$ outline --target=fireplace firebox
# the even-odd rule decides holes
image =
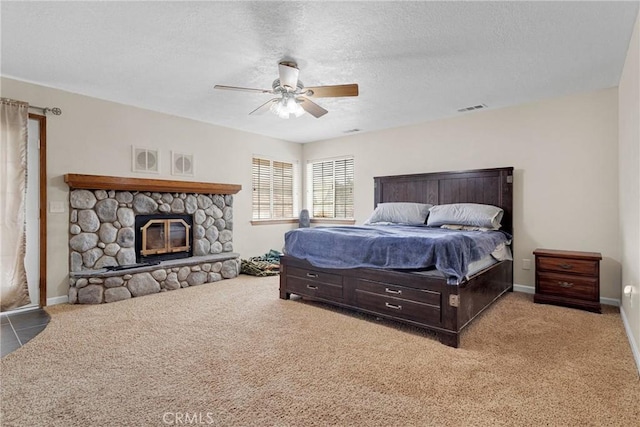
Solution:
[[[192,231],[193,221],[192,216],[188,215],[167,215],[158,214],[154,215],[136,215],[135,224],[136,235],[135,239],[136,261],[139,263],[191,257],[193,252],[193,235]]]

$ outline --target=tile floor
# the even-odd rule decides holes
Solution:
[[[16,350],[40,333],[46,327],[51,317],[43,310],[39,308],[37,309],[14,313],[0,316],[1,325],[0,338],[0,352],[2,357]]]

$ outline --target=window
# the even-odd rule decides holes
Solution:
[[[313,218],[354,218],[353,186],[354,178],[354,161],[352,157],[338,159],[318,161],[311,161],[308,165],[308,175],[311,181],[310,184],[309,199],[311,202],[311,210]]]
[[[267,219],[286,219],[295,218],[294,212],[297,210],[294,187],[294,164],[292,163],[254,157],[252,168],[252,199],[253,213],[252,217],[254,220]]]

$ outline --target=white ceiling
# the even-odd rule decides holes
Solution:
[[[482,104],[494,109],[544,98],[617,86],[638,9],[638,2],[236,2],[15,2],[1,1],[1,75],[64,90],[290,141],[307,142],[343,136],[349,130],[373,131],[457,115],[460,108]],[[282,59],[296,60],[300,70],[300,80],[307,86],[359,83],[359,97],[315,99],[330,113],[318,119],[308,115],[285,121],[270,113],[254,117],[247,114],[273,96],[266,94],[213,90],[215,84],[270,89]]]

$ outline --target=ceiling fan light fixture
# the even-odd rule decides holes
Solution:
[[[303,115],[305,111],[295,99],[290,97],[285,97],[279,101],[272,104],[270,110],[281,118],[285,119],[289,119],[292,115],[297,118]]]
[[[357,84],[328,85],[323,86],[307,87],[298,79],[299,71],[296,62],[282,61],[279,64],[279,77],[272,82],[272,90],[247,88],[235,86],[215,85],[213,89],[220,89],[260,93],[271,94],[276,96],[249,113],[251,115],[264,112],[268,109],[280,118],[287,119],[294,117],[299,117],[306,113],[316,118],[324,116],[328,111],[307,97],[321,98],[358,96],[359,90]]]

